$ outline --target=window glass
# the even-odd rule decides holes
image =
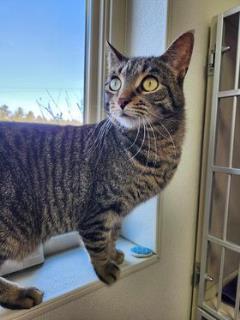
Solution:
[[[223,239],[225,211],[227,197],[227,193],[228,175],[226,174],[219,173],[215,172],[213,176],[212,193],[211,213],[210,218],[210,234],[216,237]]]
[[[83,122],[84,78],[85,27],[85,0],[43,0],[39,1],[25,0],[2,0],[1,4],[0,17],[0,68],[1,72],[0,83],[0,120],[40,122],[67,124],[78,124]]]
[[[216,136],[215,155],[215,165],[229,167],[230,163],[230,157],[229,159],[230,153],[231,131],[232,122],[233,108],[233,99],[234,98],[231,97],[227,98],[223,98],[219,100],[217,120]]]
[[[229,90],[234,89],[235,83],[235,73],[237,54],[237,44],[238,34],[239,14],[237,13],[232,15],[231,15],[224,18],[223,25],[222,53],[220,79],[220,91]]]
[[[85,46],[85,0],[43,0],[39,1],[27,0],[2,0],[1,4],[0,17],[0,68],[1,72],[0,83],[0,121],[14,121],[79,125],[83,123],[84,115],[84,78]],[[22,262],[17,263],[13,262],[9,265],[9,261],[2,267],[0,273],[4,274],[28,267],[42,262],[44,258],[42,246],[33,256],[28,257]],[[59,251],[62,245],[62,250],[75,245],[79,242],[78,236],[71,233],[50,240],[51,251]]]

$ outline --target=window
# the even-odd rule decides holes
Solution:
[[[66,124],[83,124],[84,112],[84,78],[85,44],[85,1],[79,0],[44,0],[40,1],[22,0],[9,0],[1,2],[0,23],[0,44],[1,52],[0,67],[1,71],[0,86],[0,120],[39,122]]]
[[[0,14],[0,46],[4,47],[0,52],[0,68],[7,77],[0,79],[0,120],[26,121],[56,123],[63,125],[68,124],[80,124],[84,122],[95,122],[103,117],[103,89],[105,65],[105,58],[104,45],[106,38],[122,52],[126,52],[126,17],[127,1],[95,0],[46,0],[40,1],[22,0],[7,0],[4,4]],[[157,245],[159,226],[157,197],[136,208],[126,219],[123,226],[122,237],[126,239],[122,248],[128,250],[128,256],[131,256],[129,248],[135,243],[151,248],[156,253],[158,249]],[[79,239],[76,235],[71,233],[54,238],[42,247],[32,260],[28,258],[25,265],[16,267],[15,270],[36,263],[41,263],[46,255],[74,246],[79,245]],[[9,266],[4,272],[9,272]]]
[[[10,0],[1,2],[0,21],[0,67],[1,71],[0,86],[0,121],[14,121],[57,124],[63,125],[67,124],[76,125],[82,124],[84,120],[84,108],[85,48],[86,2],[82,0],[48,0],[36,1],[26,0],[22,1],[16,0]],[[1,270],[2,274],[10,273],[43,262],[46,255],[80,244],[76,232],[51,239],[46,245],[42,246],[29,257],[19,263],[7,261]]]

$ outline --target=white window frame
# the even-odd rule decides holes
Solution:
[[[125,21],[126,15],[126,4],[127,0],[86,0],[87,5],[86,7],[87,11],[86,36],[85,72],[85,98],[84,102],[85,106],[85,115],[84,119],[86,123],[94,123],[103,119],[104,117],[104,93],[103,95],[104,82],[106,71],[105,46],[106,40],[108,40],[121,51],[125,52],[126,38],[126,25]]]

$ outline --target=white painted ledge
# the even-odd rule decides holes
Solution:
[[[34,286],[45,292],[43,303],[29,310],[14,311],[0,308],[0,320],[8,320],[12,319],[23,320],[34,319],[34,317],[41,315],[48,311],[59,307],[73,300],[78,299],[82,296],[98,289],[104,286],[104,284],[98,280],[93,269],[88,256],[83,248],[76,248],[48,257],[45,261],[43,265],[9,276],[8,279],[15,281],[21,285],[26,286]],[[134,244],[127,240],[121,238],[118,242],[117,247],[125,252],[125,261],[121,267],[121,277],[124,277],[131,273],[150,265],[158,260],[158,256],[154,255],[148,258],[142,259],[136,258],[131,255],[130,249]]]

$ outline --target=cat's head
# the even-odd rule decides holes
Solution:
[[[183,81],[189,65],[193,48],[194,38],[192,30],[180,36],[167,50],[164,54],[158,57],[144,57],[128,58],[123,55],[108,43],[108,77],[105,86],[105,108],[115,122],[128,129],[132,129],[136,128],[141,124],[148,121],[152,123],[173,117],[184,109]]]

